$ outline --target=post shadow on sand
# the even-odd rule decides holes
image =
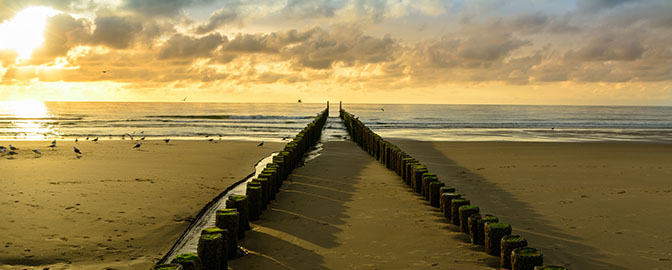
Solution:
[[[576,242],[583,239],[574,236],[561,233],[559,229],[553,225],[553,221],[542,218],[534,209],[532,205],[518,200],[513,193],[501,188],[481,175],[459,165],[452,159],[434,147],[431,142],[420,142],[429,144],[420,152],[415,153],[413,147],[404,140],[393,140],[393,143],[417,159],[439,176],[439,180],[450,186],[454,187],[472,201],[471,203],[481,207],[481,212],[493,214],[499,217],[500,221],[508,223],[513,227],[513,234],[519,234],[527,238],[530,246],[540,249],[544,254],[545,264],[564,265],[578,269],[626,269],[622,267],[604,262],[607,258],[595,248]],[[445,218],[437,212],[437,219],[445,222]],[[447,229],[452,229],[450,225],[446,225]],[[478,184],[478,192],[474,186]]]
[[[285,182],[275,201],[268,205],[268,209],[260,217],[259,221],[254,222],[255,226],[259,226],[283,233],[326,249],[338,246],[336,235],[343,230],[335,226],[344,224],[347,217],[345,203],[353,200],[354,187],[362,170],[375,161],[369,157],[357,158],[357,162],[347,162],[348,168],[339,166],[354,158],[346,152],[339,153],[334,149],[325,149],[328,153],[314,159],[307,166],[333,169],[338,171],[332,178],[325,177],[326,174],[314,174],[309,171],[313,169],[304,167],[296,168]],[[324,269],[324,258],[312,251],[266,233],[252,230],[246,237],[242,245],[253,252],[240,259],[232,261],[232,266],[239,263],[244,266],[249,264],[265,266],[261,269],[273,269],[277,267],[289,269]],[[286,254],[293,254],[301,259],[283,256],[271,257],[268,253],[263,256],[254,253],[259,246],[280,246]],[[325,155],[329,155],[330,162],[325,162]]]

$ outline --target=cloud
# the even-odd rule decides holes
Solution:
[[[572,54],[581,60],[588,61],[607,61],[611,60],[620,61],[630,61],[641,58],[644,51],[640,38],[637,33],[632,32],[628,32],[617,34],[607,32],[603,32],[592,38],[581,48],[577,52]]]
[[[14,50],[2,49],[0,49],[0,67],[4,66],[6,67],[11,65],[15,63],[17,56],[18,58],[18,54],[19,53]]]
[[[181,14],[182,10],[187,7],[208,4],[213,2],[216,0],[123,0],[121,7],[124,9],[133,11],[145,15],[153,17],[158,16],[175,16]]]
[[[158,54],[158,59],[172,59],[191,58],[191,59],[208,57],[212,56],[212,52],[222,44],[227,42],[227,38],[217,33],[215,33],[199,38],[190,37],[180,34],[176,34],[164,43]]]
[[[47,62],[54,57],[65,56],[70,49],[81,44],[85,44],[89,42],[91,38],[90,22],[84,19],[75,19],[71,16],[66,14],[60,14],[49,18],[45,30],[45,37],[43,45],[35,51],[32,58],[38,62]]]
[[[95,30],[92,36],[92,42],[95,44],[99,44],[118,49],[125,49],[129,47],[138,33],[140,33],[143,29],[141,24],[127,17],[115,16],[108,16],[106,17],[97,17],[95,20]]]
[[[236,0],[230,4],[213,12],[208,19],[206,23],[201,24],[196,27],[195,32],[198,34],[203,34],[208,33],[221,27],[229,23],[236,21],[239,17],[239,13],[238,8],[239,4]]]
[[[635,3],[641,0],[578,0],[577,5],[578,9],[583,12],[597,12],[603,10],[609,9],[623,5],[629,3]]]

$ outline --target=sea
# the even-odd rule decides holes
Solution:
[[[118,140],[142,137],[149,139],[196,139],[274,141],[281,141],[296,134],[320,112],[326,107],[326,103],[203,103],[181,102],[177,103],[129,102],[69,102],[5,101],[0,103],[0,140],[25,140],[82,139]],[[578,106],[514,105],[441,105],[419,104],[346,104],[342,108],[356,116],[370,128],[383,137],[419,140],[466,141],[584,142],[591,141],[627,141],[672,143],[672,106]],[[344,138],[338,114],[339,104],[331,102],[327,131],[333,128],[334,139]]]

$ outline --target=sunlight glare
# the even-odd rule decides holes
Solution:
[[[18,54],[18,60],[22,60],[30,58],[32,52],[40,46],[44,40],[44,34],[47,18],[60,13],[60,12],[49,7],[39,6],[27,8],[17,13],[15,17],[1,24],[0,25],[0,49],[6,49],[15,50]]]
[[[55,134],[52,124],[52,116],[44,102],[32,100],[22,100],[20,101],[12,101],[0,102],[0,122],[8,121],[14,132],[9,136],[16,138],[36,140],[43,139]]]

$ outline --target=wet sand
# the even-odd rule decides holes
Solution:
[[[304,167],[297,168],[286,182],[283,188],[258,221],[253,222],[253,228],[241,243],[251,254],[229,262],[232,269],[489,269],[500,261],[478,250],[469,243],[468,235],[459,232],[457,227],[447,224],[438,209],[431,207],[407,187],[396,174],[388,170],[353,143],[347,142],[326,142],[322,155],[311,161]]]
[[[101,141],[97,143],[82,140],[78,143],[61,141],[54,150],[48,148],[49,142],[0,142],[4,146],[11,144],[20,148],[18,155],[11,157],[7,155],[0,157],[0,227],[3,235],[0,239],[0,269],[121,269],[147,269],[164,255],[205,204],[230,185],[253,172],[255,163],[272,152],[283,148],[281,143],[267,143],[257,148],[257,142],[235,141],[186,141],[172,140],[168,145],[162,141],[145,141],[139,149],[133,149],[134,142],[129,140]],[[76,145],[84,154],[79,159],[73,152],[72,145]],[[43,155],[34,154],[30,149],[39,149]]]
[[[669,228],[672,218],[669,213],[672,197],[672,144],[627,143],[548,143],[482,142],[428,142],[404,140],[393,140],[395,144],[422,162],[444,182],[454,186],[480,207],[482,212],[496,214],[503,221],[511,224],[515,233],[525,236],[532,245],[542,250],[546,262],[567,266],[571,269],[672,269],[672,232]]]

